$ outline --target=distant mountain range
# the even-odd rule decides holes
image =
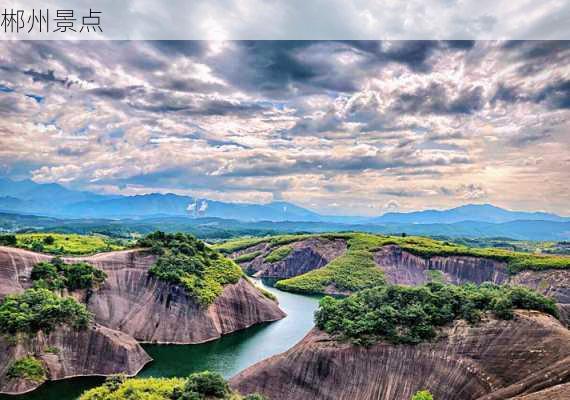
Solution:
[[[457,238],[507,238],[521,240],[570,241],[570,222],[544,221],[513,221],[502,223],[492,223],[468,221],[449,224],[348,224],[329,222],[312,222],[268,221],[250,222],[209,217],[203,218],[193,218],[181,216],[158,217],[135,219],[100,219],[96,218],[68,219],[8,213],[0,213],[0,231],[38,231],[87,234],[96,233],[114,236],[129,236],[133,233],[145,234],[157,230],[172,232],[188,232],[204,239],[221,239],[246,235],[259,236],[288,233],[317,233],[339,231],[358,231],[383,234],[400,234]]]
[[[523,221],[570,222],[570,218],[542,212],[529,212],[511,211],[488,204],[470,204],[446,210],[428,210],[404,213],[387,213],[376,218],[343,216],[329,216],[320,214],[288,202],[274,202],[266,204],[229,203],[172,194],[160,194],[156,193],[132,196],[102,195],[84,191],[74,191],[57,184],[39,184],[30,180],[16,181],[0,177],[0,211],[12,213],[31,214],[61,218],[75,218],[140,219],[167,217],[207,218],[209,217],[246,222],[286,222],[328,223],[346,228],[353,225],[381,226],[408,225],[445,225],[472,222],[487,224],[494,224]],[[414,231],[426,230],[428,226],[414,228]]]
[[[382,224],[389,223],[438,224],[436,223],[449,224],[465,221],[474,221],[496,223],[500,223],[519,220],[559,221],[558,222],[570,221],[570,218],[561,217],[555,214],[542,212],[528,212],[512,211],[508,210],[488,204],[469,204],[446,210],[428,210],[404,213],[387,213],[379,217],[373,218],[367,221],[369,223],[378,223]]]

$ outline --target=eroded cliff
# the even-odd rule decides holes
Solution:
[[[381,247],[374,255],[374,261],[384,271],[387,282],[392,284],[413,285],[421,285],[434,279],[432,275],[433,271],[438,271],[442,274],[438,279],[451,284],[492,282],[498,284],[522,285],[553,298],[557,301],[560,311],[562,320],[568,324],[570,312],[570,270],[523,271],[515,274],[509,274],[506,263],[490,259],[479,257],[455,256],[423,258],[405,251],[395,244]]]
[[[461,256],[437,256],[429,258],[423,258],[410,253],[395,245],[386,245],[374,253],[374,262],[384,271],[388,284],[419,285],[433,280],[428,271],[433,270],[442,271],[442,280],[448,283],[459,284],[470,282],[475,283],[492,282],[498,284],[504,283],[510,278],[505,263],[485,258]]]
[[[243,264],[248,274],[261,278],[283,279],[300,275],[315,269],[321,268],[336,258],[344,254],[347,249],[347,244],[345,239],[332,239],[326,238],[315,237],[297,241],[285,246],[291,247],[291,252],[283,259],[276,262],[267,262],[266,258],[273,248],[267,243],[261,243],[236,253],[232,256],[235,258],[247,254],[258,253],[254,259]]]
[[[240,279],[237,283],[224,286],[222,294],[208,307],[201,306],[179,286],[150,277],[147,271],[156,260],[156,256],[144,250],[127,250],[106,253],[85,257],[63,258],[68,263],[84,261],[104,271],[107,275],[107,280],[97,290],[77,292],[73,294],[79,300],[85,302],[97,322],[107,327],[127,333],[144,342],[175,343],[198,343],[218,338],[222,335],[251,326],[258,323],[273,321],[283,318],[285,314],[274,300],[267,298],[245,278]],[[31,269],[37,262],[50,260],[52,257],[23,250],[0,246],[0,298],[7,294],[21,291],[31,285],[30,277]]]
[[[14,394],[27,392],[36,388],[46,380],[58,380],[76,376],[97,375],[108,375],[122,373],[131,376],[136,375],[141,368],[152,360],[139,344],[129,335],[93,323],[88,329],[76,330],[67,326],[60,326],[48,335],[40,332],[33,336],[19,335],[18,340],[0,336],[0,392]],[[8,376],[8,371],[13,362],[27,356],[32,356],[41,361],[45,372],[45,379],[35,380]]]
[[[259,392],[277,400],[317,399],[322,400],[377,400],[397,400],[408,399],[418,390],[428,388],[437,400],[476,400],[507,399],[541,392],[570,381],[570,332],[558,321],[552,317],[533,311],[518,311],[514,320],[507,321],[490,318],[477,325],[470,325],[461,320],[442,330],[439,340],[417,345],[395,345],[381,342],[367,348],[339,342],[322,332],[315,329],[289,351],[260,362],[237,375],[231,381],[232,387],[243,393]],[[533,400],[546,397],[529,397]]]

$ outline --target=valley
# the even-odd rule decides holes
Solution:
[[[0,398],[73,400],[87,389],[102,384],[101,376],[120,373],[141,378],[180,378],[205,370],[220,373],[235,391],[244,395],[260,393],[270,399],[386,398],[395,400],[406,399],[427,386],[436,399],[452,400],[459,395],[472,400],[514,398],[528,394],[542,400],[541,390],[556,394],[559,385],[569,382],[570,338],[567,327],[570,308],[570,257],[507,251],[502,248],[480,248],[415,236],[389,236],[360,233],[295,234],[265,237],[245,237],[209,245],[188,235],[157,232],[123,245],[123,249],[93,254],[87,246],[82,255],[49,254],[12,247],[0,247],[0,317],[22,306],[8,306],[9,302],[36,301],[67,301],[88,312],[79,328],[66,316],[43,327],[40,313],[26,325],[5,328],[0,342],[9,356],[0,366],[3,393],[22,393],[14,397],[3,394]],[[13,375],[14,364],[27,358],[38,365],[38,375]],[[514,353],[525,367],[516,373],[511,372]],[[164,380],[141,381],[139,385],[171,385]],[[89,243],[89,237],[74,237],[73,242]],[[372,365],[386,365],[386,370],[378,372]]]

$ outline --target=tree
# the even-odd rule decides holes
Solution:
[[[432,395],[429,391],[425,390],[420,390],[422,391],[418,391],[411,399],[412,400],[434,400]]]
[[[0,235],[0,245],[7,246],[15,246],[17,243],[17,239],[15,235]]]
[[[55,242],[55,238],[53,236],[49,235],[43,238],[43,243],[46,245],[53,245]]]
[[[195,394],[200,395],[200,397],[217,398],[222,399],[226,397],[230,392],[229,386],[223,377],[218,373],[207,371],[198,373],[194,373],[190,375],[183,389],[183,399],[186,400],[186,398],[192,399]]]

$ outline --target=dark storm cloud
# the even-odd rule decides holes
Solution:
[[[158,50],[162,52],[171,56],[181,55],[183,56],[198,57],[204,54],[207,49],[207,41],[194,41],[172,40],[161,40],[155,41],[148,42]]]
[[[473,86],[456,91],[456,94],[450,94],[448,89],[441,85],[436,83],[432,83],[427,86],[420,88],[413,92],[401,94],[392,106],[394,112],[400,113],[423,114],[470,114],[481,109],[484,105],[483,91],[480,86]]]
[[[560,80],[550,84],[546,86],[540,91],[536,95],[535,99],[539,102],[544,102],[549,108],[556,109],[570,109],[570,80]]]
[[[514,86],[508,86],[504,84],[500,84],[497,88],[490,102],[494,104],[499,101],[507,103],[529,102],[540,103],[544,104],[549,109],[570,109],[570,80],[558,80],[553,82],[548,83],[541,88],[533,92],[526,92],[521,88]]]
[[[111,99],[116,100],[121,100],[128,96],[131,90],[131,89],[127,88],[105,87],[101,87],[103,88],[98,88],[87,91],[87,93],[99,97]]]
[[[257,91],[270,95],[280,97],[321,92],[325,91],[350,93],[359,90],[362,85],[361,78],[390,63],[405,64],[411,71],[424,73],[431,71],[430,57],[438,51],[465,51],[474,46],[472,41],[441,42],[437,41],[405,41],[386,44],[376,41],[344,41],[336,42],[292,41],[246,41],[235,43],[235,48],[216,60],[212,65],[215,70],[234,85],[250,91]],[[335,61],[333,57],[344,54],[360,57],[354,65],[344,66]],[[240,69],[236,67],[236,59],[241,59]]]
[[[24,74],[32,77],[33,81],[37,82],[41,81],[51,83],[57,83],[65,85],[67,83],[67,79],[57,78],[53,70],[45,72],[36,71],[32,69],[23,71]]]
[[[538,73],[559,63],[563,62],[567,62],[568,56],[570,56],[570,41],[509,41],[503,45],[506,55],[518,60],[521,64],[518,68],[518,72],[522,75],[526,76]]]
[[[118,100],[127,100],[127,104],[134,109],[145,111],[161,113],[179,112],[188,115],[218,116],[229,115],[250,115],[270,109],[270,104],[264,103],[263,104],[249,101],[234,101],[221,98],[216,99],[175,96],[168,91],[160,90],[151,90],[140,86],[120,87],[104,87],[88,90],[86,93],[105,99]]]

